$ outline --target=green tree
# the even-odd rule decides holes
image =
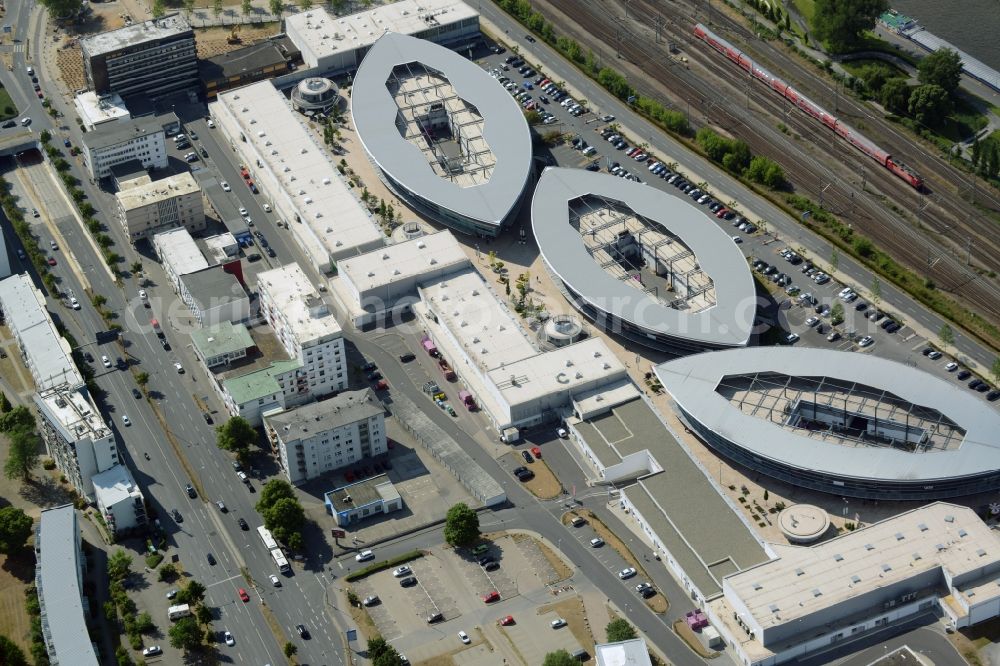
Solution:
[[[180,590],[177,595],[177,599],[179,603],[197,604],[203,600],[206,592],[205,586],[195,580],[190,580],[187,585]]]
[[[38,464],[40,440],[37,434],[30,430],[24,429],[19,429],[8,433],[9,446],[7,459],[4,466],[4,473],[7,478],[12,480],[19,479],[23,482],[30,481],[30,471]]]
[[[219,18],[223,10],[223,0],[213,0],[212,9],[214,14],[216,18]]]
[[[300,532],[305,522],[305,516],[303,508],[296,499],[288,498],[280,498],[272,506],[262,513],[265,525],[277,540],[287,544],[292,534]]]
[[[141,612],[135,619],[135,630],[142,634],[151,634],[155,633],[157,628],[150,615],[148,612]]]
[[[874,28],[878,17],[889,8],[888,0],[816,0],[814,7],[813,21],[814,35],[824,43],[831,52],[838,53],[859,45],[862,41],[863,33]]]
[[[141,272],[143,267],[142,262],[137,260],[130,263],[130,273],[137,274]]]
[[[839,250],[834,246],[831,250],[830,263],[830,268],[831,272],[837,272],[839,265]]]
[[[932,127],[940,127],[952,109],[952,102],[947,92],[942,88],[934,84],[926,84],[914,88],[909,98],[908,107],[909,114],[920,123]]]
[[[1000,357],[997,357],[994,361],[991,367],[991,373],[996,383],[1000,383]]]
[[[282,0],[269,0],[269,9],[271,14],[279,18],[282,14],[284,9],[284,4]]]
[[[617,618],[608,623],[606,627],[606,633],[608,642],[616,642],[634,639],[637,635],[635,628],[626,620],[622,618]]]
[[[175,648],[190,651],[195,649],[201,645],[204,635],[197,621],[194,617],[189,616],[178,619],[171,627],[168,632],[170,644]]]
[[[859,77],[864,83],[869,92],[873,94],[878,94],[887,82],[892,78],[893,74],[892,70],[880,63],[863,66],[859,73]]]
[[[478,514],[465,503],[459,503],[452,506],[447,512],[444,530],[444,537],[447,543],[456,547],[470,545],[479,538],[481,533]]]
[[[879,278],[876,276],[874,276],[872,281],[871,290],[871,299],[877,308],[881,299],[882,294],[881,289],[881,284]]]
[[[844,308],[843,303],[837,302],[832,306],[830,315],[832,325],[838,325],[844,321]]]
[[[12,410],[12,406],[10,402],[5,393],[0,392],[0,414],[4,414]]]
[[[300,8],[304,11],[308,11],[313,5],[313,0],[299,0],[299,4]]]
[[[75,16],[82,10],[82,0],[42,0],[42,4],[48,8],[54,17],[61,18],[66,18]]]
[[[0,552],[10,554],[23,548],[33,529],[33,520],[21,509],[10,506],[0,509]],[[1,659],[0,663],[4,663]]]
[[[943,323],[939,331],[939,339],[943,345],[949,346],[955,343],[954,331],[948,323]]]
[[[953,49],[943,48],[923,57],[918,64],[918,80],[923,84],[932,84],[944,89],[950,96],[959,88],[962,70],[962,63],[959,54]]]
[[[155,19],[161,17],[166,13],[164,0],[154,0],[152,8],[152,15]]]
[[[29,663],[20,647],[15,643],[5,636],[0,635],[0,664],[7,666],[29,666]]]
[[[133,558],[129,555],[123,549],[119,548],[107,558],[107,570],[109,577],[112,581],[124,581],[131,573],[131,569]]]
[[[910,88],[905,79],[896,77],[888,80],[883,86],[880,93],[880,103],[890,112],[897,115],[902,115],[907,113],[910,94]]]
[[[246,464],[249,458],[250,446],[258,441],[258,432],[251,426],[247,420],[238,416],[229,419],[225,424],[221,425],[216,429],[217,437],[217,445],[222,449],[235,453],[240,462]]]
[[[283,650],[285,656],[289,658],[289,659],[297,653],[297,646],[290,641],[285,643]]]
[[[195,6],[196,0],[182,0],[182,5],[186,12],[190,13],[194,10]]]
[[[36,423],[34,415],[28,407],[22,405],[8,411],[4,414],[0,416],[0,432],[9,433],[22,430],[32,431],[35,430]]]
[[[171,563],[166,563],[159,568],[158,579],[162,582],[172,580],[177,577],[178,573],[176,566]]]
[[[150,378],[148,372],[141,372],[136,375],[135,379],[137,384],[141,387],[145,388],[148,383]]]
[[[563,649],[545,654],[542,666],[574,666],[580,662],[576,661],[568,651]]]
[[[268,481],[261,490],[260,498],[256,506],[257,511],[263,514],[281,499],[287,498],[295,500],[295,494],[291,484],[284,480],[275,478]]]
[[[241,12],[245,15],[249,15],[253,10],[253,6],[251,0],[241,0]]]
[[[751,160],[744,174],[748,178],[753,181],[762,184],[771,189],[780,189],[785,183],[785,175],[780,165],[768,158],[763,156],[755,156]]]
[[[209,625],[213,619],[212,610],[203,604],[198,606],[195,615],[195,616],[200,625]]]

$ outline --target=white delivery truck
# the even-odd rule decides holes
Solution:
[[[168,617],[170,621],[175,621],[181,618],[192,615],[189,604],[181,604],[179,605],[175,605],[168,608]]]

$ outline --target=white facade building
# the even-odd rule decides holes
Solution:
[[[347,371],[342,330],[335,317],[302,270],[295,263],[259,274],[257,285],[260,297],[260,311],[291,358],[302,364],[302,397],[320,397],[347,388]]]
[[[253,426],[262,425],[262,418],[266,415],[279,412],[306,402],[310,394],[307,378],[298,360],[282,360],[273,362],[267,367],[223,380],[218,386],[219,393],[230,415],[243,417]]]
[[[180,279],[185,275],[205,269],[211,265],[187,229],[179,228],[157,234],[153,238],[153,245],[162,266],[173,287],[175,292],[179,293],[182,287]]]
[[[338,275],[330,281],[331,289],[355,326],[360,327],[373,323],[392,313],[402,314],[410,310],[417,298],[417,285],[468,267],[472,264],[461,246],[449,230],[439,232],[398,243],[352,258],[341,261],[338,265]]]
[[[98,126],[108,122],[112,122],[124,119],[130,119],[131,115],[120,96],[114,93],[99,96],[95,91],[87,91],[78,95],[74,99],[74,105],[87,132],[92,131]]]
[[[265,430],[273,446],[278,451],[285,474],[293,485],[299,485],[323,474],[387,452],[387,446],[383,405],[369,388],[358,391],[344,392],[333,398],[309,404],[264,418]]]
[[[125,233],[133,244],[140,239],[148,239],[154,234],[176,227],[182,227],[192,232],[206,229],[206,223],[201,188],[190,173],[186,171],[164,179],[130,187],[116,193],[119,220]]]
[[[145,527],[147,520],[144,497],[125,465],[117,465],[93,477],[96,505],[113,537],[118,534],[126,534],[130,531]]]
[[[42,510],[36,527],[35,540],[36,563],[35,568],[35,582],[41,613],[41,629],[49,661],[52,665],[95,666],[100,665],[87,625],[90,609],[88,599],[84,593],[83,582],[86,571],[86,559],[81,551],[82,538],[73,504],[66,505]]]
[[[221,93],[208,108],[220,132],[237,153],[255,184],[273,208],[276,216],[287,223],[293,239],[319,273],[329,273],[337,261],[384,246],[385,237],[373,217],[363,205],[338,171],[331,155],[306,126],[301,115],[293,111],[287,99],[268,80]]]
[[[388,31],[409,35],[444,45],[461,46],[479,40],[479,14],[474,8],[459,0],[403,0],[344,17],[331,16],[325,9],[318,7],[289,16],[285,20],[285,29],[289,38],[301,52],[305,65],[319,75],[344,73],[356,70],[365,54],[378,37]]]
[[[167,167],[168,161],[166,146],[166,135],[162,120],[155,117],[143,117],[99,125],[94,131],[85,133],[83,141],[83,153],[84,163],[91,178],[96,181],[110,176],[112,167],[131,160],[138,160],[144,168],[162,169]]]
[[[83,387],[72,388],[64,385],[41,390],[33,396],[40,418],[38,422],[39,433],[45,442],[48,454],[77,490],[90,502],[94,501],[94,476],[119,464],[119,457],[114,436]]]

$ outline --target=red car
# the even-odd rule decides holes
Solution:
[[[47,261],[48,265],[51,266],[56,266],[57,262],[55,258],[53,257],[49,257]]]
[[[542,458],[542,453],[540,448],[536,446],[537,447],[532,447],[531,451],[535,458],[540,459]]]
[[[40,90],[36,92],[37,96],[39,99],[43,99],[44,97],[43,92]]]
[[[489,604],[497,601],[500,599],[500,595],[498,591],[494,590],[482,596],[483,602]]]
[[[244,588],[238,588],[238,594],[240,598],[244,603],[249,602],[249,596],[247,592]]]
[[[510,615],[502,618],[498,621],[499,625],[504,626],[509,626],[515,624],[514,618]]]

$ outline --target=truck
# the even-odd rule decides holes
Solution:
[[[190,616],[192,614],[190,608],[189,604],[180,604],[168,608],[168,619],[171,621],[175,621],[181,618]]]
[[[502,442],[510,444],[519,441],[520,437],[518,428],[514,427],[510,427],[503,430],[500,438]]]
[[[459,393],[459,398],[466,407],[468,411],[473,411],[476,407],[476,403],[474,398],[470,392],[466,390],[461,390]]]

